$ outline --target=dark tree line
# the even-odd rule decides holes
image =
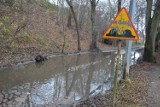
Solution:
[[[155,53],[156,38],[157,38],[157,42],[159,37],[158,32],[158,28],[160,25],[159,26],[160,20],[160,0],[157,0],[155,4],[154,2],[153,4],[153,0],[146,0],[147,4],[146,13],[146,39],[144,53],[144,58],[143,56],[144,61],[152,62],[156,62]],[[152,5],[154,4],[154,10],[152,13],[152,8],[153,10]],[[153,12],[153,16],[152,14]]]

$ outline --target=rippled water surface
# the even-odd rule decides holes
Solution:
[[[6,93],[8,96],[12,95],[12,98],[7,100],[5,103],[8,104],[7,102],[12,101],[12,103],[15,101],[19,101],[18,97],[22,98],[22,96],[26,97],[23,102],[33,105],[42,105],[46,104],[50,102],[62,103],[66,101],[72,102],[76,100],[84,99],[94,95],[100,92],[103,93],[107,92],[111,89],[113,81],[114,72],[116,57],[116,52],[103,52],[99,53],[88,53],[72,55],[68,55],[56,56],[44,62],[39,64],[33,63],[27,64],[29,65],[20,66],[13,68],[0,69],[0,89],[4,99]],[[137,63],[138,57],[140,60],[142,50],[139,50],[132,52],[132,56],[131,65]],[[126,55],[122,51],[121,58],[121,65],[119,69],[119,78],[123,67],[124,56]],[[3,100],[0,104],[4,103]]]

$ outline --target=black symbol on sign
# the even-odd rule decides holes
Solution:
[[[115,29],[111,29],[108,35],[107,33],[106,36],[117,36],[118,34],[117,30]]]
[[[114,36],[119,37],[124,37],[131,38],[135,38],[135,36],[133,36],[131,31],[128,29],[124,30],[122,35],[117,33],[119,32],[115,29],[111,29],[109,33],[105,35],[107,36],[111,36],[116,37]]]
[[[131,31],[127,29],[127,31],[126,29],[123,33],[123,37],[135,38],[135,36],[133,36]]]

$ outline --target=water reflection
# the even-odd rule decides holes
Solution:
[[[94,95],[99,92],[105,92],[109,90],[112,86],[112,81],[108,79],[114,76],[113,75],[115,63],[115,54],[107,53],[108,54],[101,53],[103,54],[88,54],[88,57],[80,55],[76,55],[68,64],[66,57],[64,56],[61,57],[63,68],[63,73],[58,76],[47,81],[46,84],[42,84],[33,91],[31,92],[31,96],[32,102],[36,103],[37,104],[44,104],[54,100],[56,101],[60,99],[63,100],[67,99],[71,99],[72,101],[77,100],[79,100],[83,98],[87,98],[92,95]],[[113,66],[109,66],[112,64],[113,62]],[[72,64],[69,63],[74,63]],[[68,65],[73,65],[71,66]],[[110,70],[112,69],[113,71]]]
[[[73,55],[65,56],[61,56],[55,57],[41,64],[32,64],[34,63],[24,66],[26,67],[20,67],[9,69],[4,69],[2,70],[6,72],[0,72],[1,77],[0,80],[0,89],[6,91],[6,94],[7,93],[14,88],[11,87],[17,86],[16,92],[20,90],[20,94],[25,94],[29,92],[30,94],[30,101],[31,105],[42,105],[46,104],[50,102],[55,102],[60,101],[60,103],[64,103],[67,99],[67,101],[71,102],[76,100],[85,99],[98,93],[104,93],[110,90],[112,86],[113,82],[115,64],[116,60],[116,53],[112,52],[112,53],[107,52],[105,53],[92,53]],[[121,76],[123,67],[124,58],[124,54],[125,53],[121,54],[121,65],[119,71],[119,77]],[[25,83],[30,83],[26,87]]]
[[[131,55],[131,65],[138,64],[142,62],[143,54],[144,50],[143,52],[143,49],[137,49],[137,50],[132,52]]]

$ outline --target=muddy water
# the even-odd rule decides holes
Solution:
[[[0,98],[0,104],[12,105],[14,103],[19,105],[23,104],[34,105],[44,105],[50,102],[57,104],[72,103],[73,101],[87,98],[100,92],[103,93],[107,92],[111,89],[112,85],[115,65],[116,57],[116,52],[104,52],[102,53],[88,53],[72,55],[67,55],[57,56],[50,59],[44,62],[39,64],[33,63],[27,64],[29,65],[18,66],[14,68],[8,68],[0,70],[0,88],[2,96],[2,102]],[[141,51],[133,51],[132,54],[132,64],[137,63],[137,59],[141,56]],[[122,52],[121,57],[121,65],[119,69],[119,75],[120,77],[123,66],[124,56],[124,52]],[[12,98],[5,98],[8,100],[4,103],[5,95],[10,96],[12,95]]]

